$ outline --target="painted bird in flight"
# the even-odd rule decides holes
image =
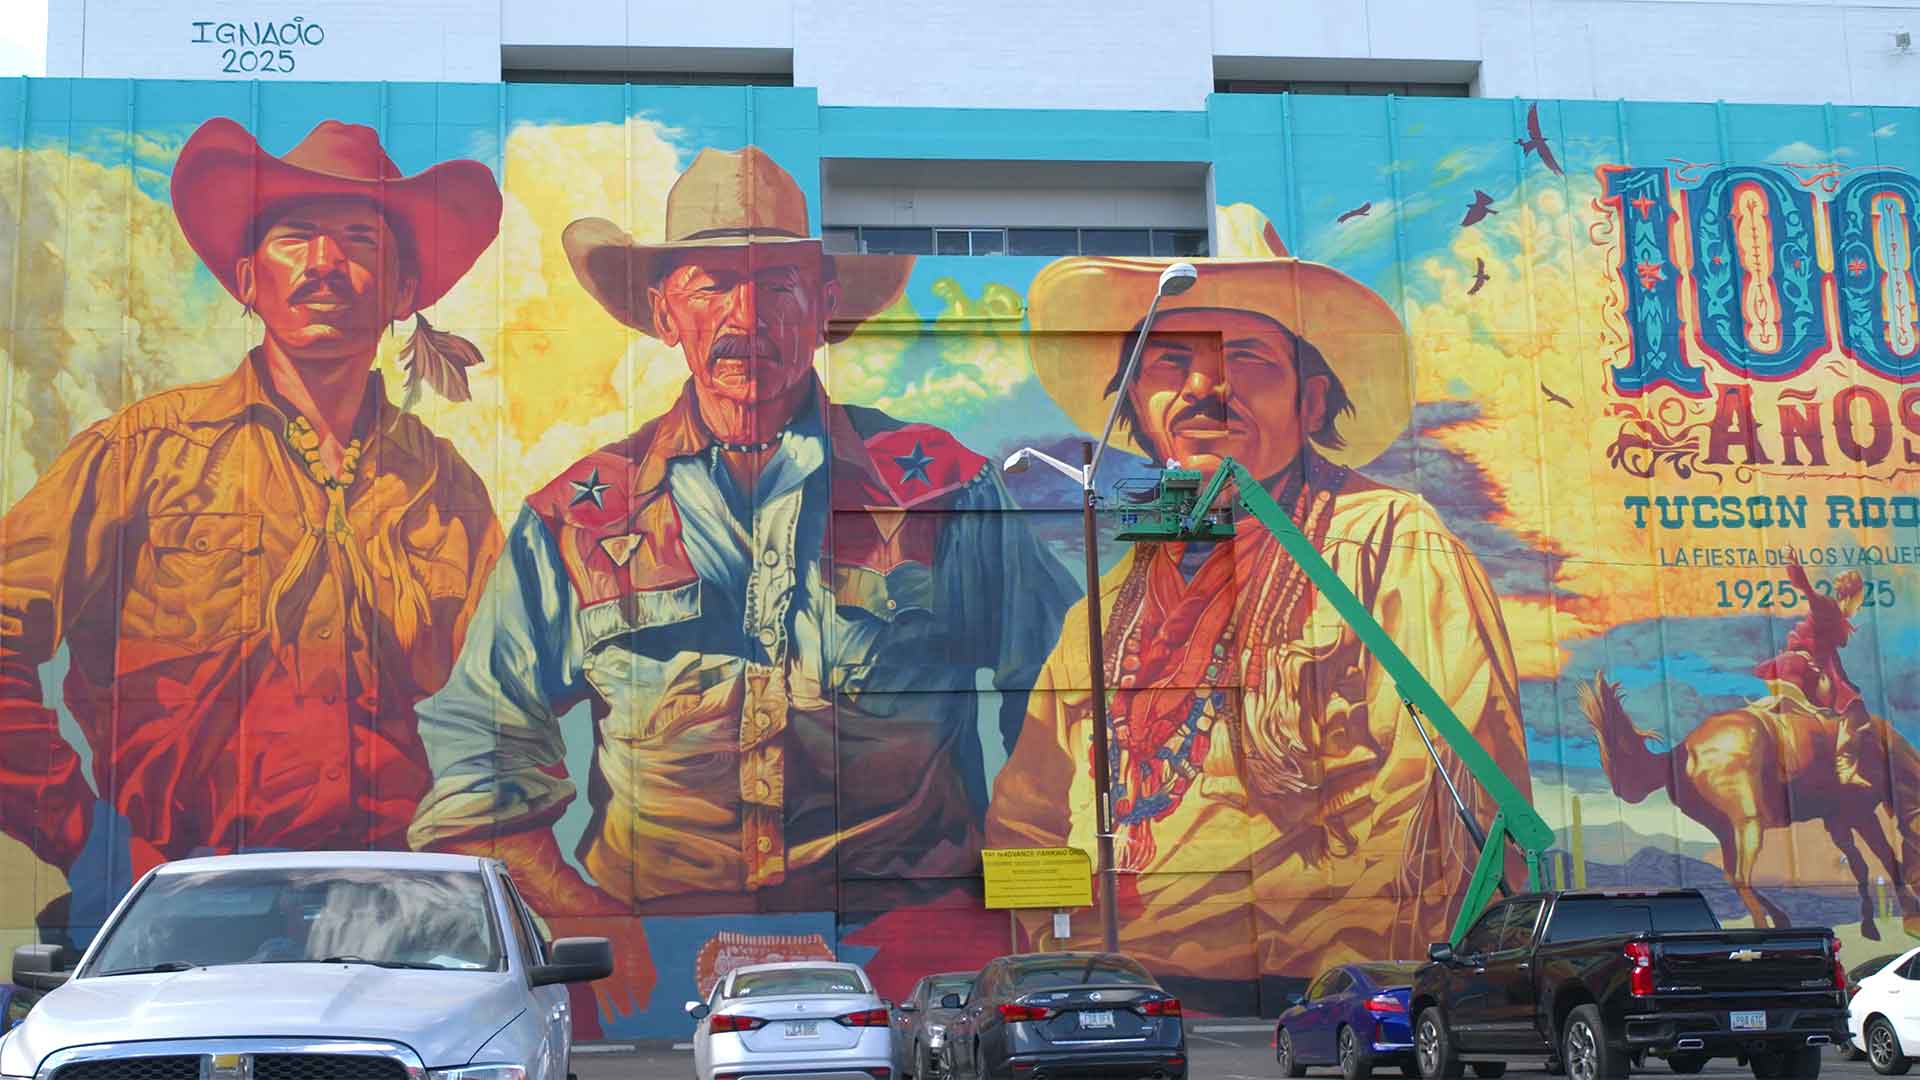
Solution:
[[[1365,216],[1370,213],[1373,204],[1369,201],[1339,215],[1336,220],[1336,224],[1342,224],[1354,219]]]
[[[1475,189],[1474,200],[1467,210],[1461,224],[1462,228],[1476,224],[1490,214],[1496,214],[1500,212],[1492,208],[1494,199],[1482,190]]]
[[[1484,258],[1476,257],[1476,264],[1473,279],[1473,283],[1467,291],[1468,295],[1475,295],[1490,279],[1489,275],[1485,272]]]
[[[1574,407],[1572,402],[1568,399],[1556,393],[1541,383],[1540,388],[1542,392],[1549,401],[1555,403],[1562,405],[1570,409]]]
[[[1526,124],[1529,137],[1515,141],[1525,152],[1537,154],[1545,166],[1556,175],[1564,175],[1562,168],[1553,154],[1541,130],[1538,115],[1537,103],[1529,107]]]

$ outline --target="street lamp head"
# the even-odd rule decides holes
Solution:
[[[1159,275],[1158,294],[1164,296],[1171,296],[1181,294],[1193,286],[1197,280],[1197,268],[1191,263],[1182,262],[1170,265]]]
[[[1028,470],[1032,462],[1033,454],[1031,450],[1023,448],[1007,458],[1003,465],[1003,472],[1010,473],[1022,473]]]

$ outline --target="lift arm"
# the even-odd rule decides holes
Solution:
[[[1232,537],[1234,529],[1229,510],[1214,505],[1230,479],[1234,485],[1237,505],[1272,534],[1392,678],[1430,752],[1434,750],[1421,722],[1430,723],[1491,798],[1498,809],[1484,835],[1435,755],[1436,768],[1446,780],[1462,820],[1481,851],[1451,937],[1455,946],[1497,890],[1505,892],[1503,873],[1505,844],[1509,839],[1522,851],[1533,890],[1544,888],[1544,856],[1555,840],[1552,830],[1424,676],[1268,492],[1247,470],[1229,457],[1203,487],[1201,472],[1175,468],[1162,472],[1156,502],[1122,510],[1120,539],[1134,541],[1217,541]]]

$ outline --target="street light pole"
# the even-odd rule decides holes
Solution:
[[[1087,615],[1093,709],[1092,742],[1096,813],[1096,830],[1100,883],[1100,908],[1105,952],[1118,952],[1117,868],[1115,863],[1109,747],[1109,719],[1106,694],[1099,556],[1097,551],[1096,494],[1092,483],[1095,453],[1092,443],[1083,443],[1083,525],[1087,588]]]

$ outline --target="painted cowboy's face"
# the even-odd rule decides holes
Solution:
[[[1128,390],[1140,441],[1160,459],[1176,459],[1185,467],[1211,472],[1229,455],[1259,478],[1271,478],[1291,464],[1326,414],[1326,379],[1315,377],[1300,381],[1292,339],[1272,320],[1252,312],[1212,309],[1181,309],[1158,318],[1142,354],[1139,371]]]
[[[238,262],[237,277],[241,298],[260,316],[268,333],[294,361],[364,359],[372,353],[387,326],[410,313],[414,283],[403,271],[399,243],[384,217],[372,203],[361,199],[326,198],[292,203],[276,209],[257,237],[253,252]]]
[[[743,406],[780,400],[811,374],[815,352],[823,344],[840,285],[826,275],[819,247],[809,244],[775,244],[703,249],[664,274],[649,295],[659,339],[668,346],[681,346],[702,395]]]

